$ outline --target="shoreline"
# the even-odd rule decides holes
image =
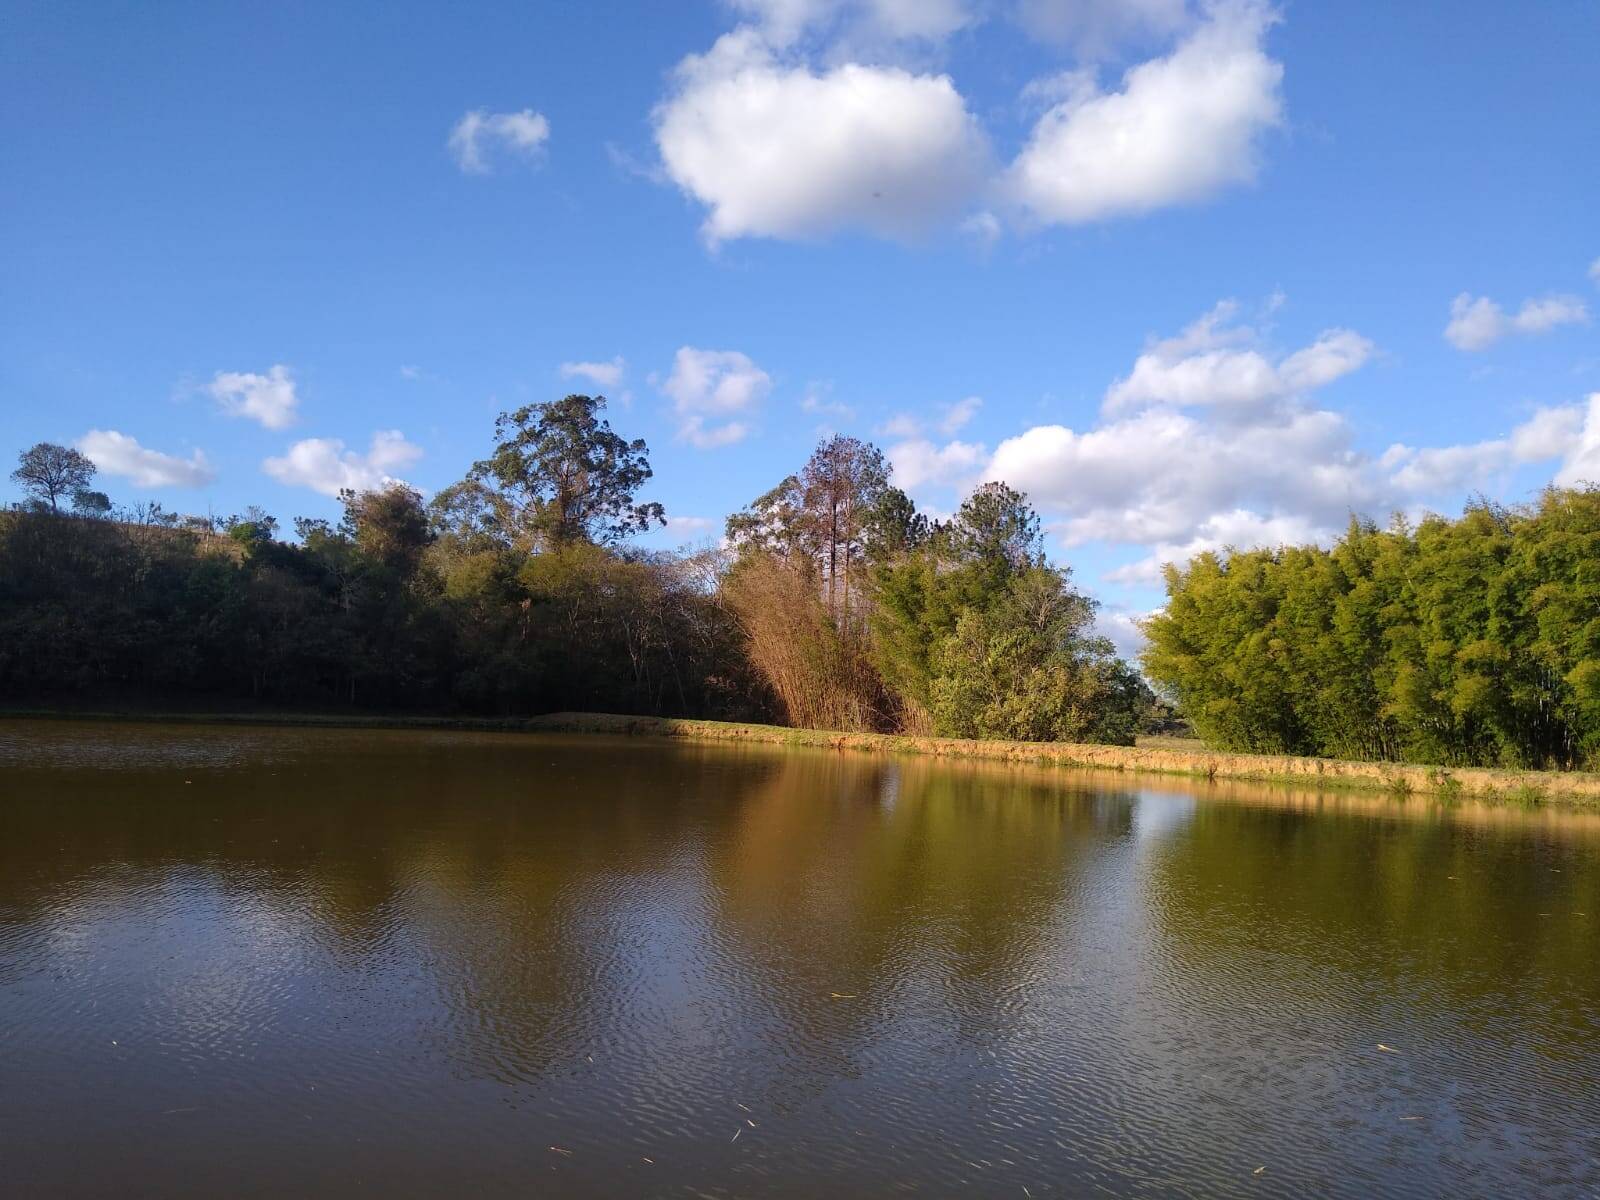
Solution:
[[[1387,792],[1392,795],[1429,795],[1446,800],[1467,799],[1535,806],[1551,802],[1578,809],[1600,809],[1600,774],[1369,762],[1098,744],[1009,742],[826,731],[740,723],[582,713],[554,713],[528,721],[535,731],[619,735],[707,741],[732,741],[912,755],[959,760],[987,760],[1080,769]]]
[[[938,759],[995,761],[1094,770],[1385,792],[1391,795],[1427,795],[1447,801],[1461,799],[1532,806],[1556,804],[1577,809],[1600,809],[1600,773],[1462,768],[1098,744],[988,741],[802,729],[747,723],[568,712],[529,717],[499,718],[228,712],[78,711],[40,708],[0,711],[0,718],[333,728],[620,735],[674,740],[735,742],[921,756]]]

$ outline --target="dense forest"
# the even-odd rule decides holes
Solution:
[[[730,520],[722,546],[684,555],[640,550],[629,539],[665,521],[662,506],[639,498],[652,476],[644,441],[623,439],[603,417],[604,397],[573,396],[501,415],[490,455],[428,501],[404,483],[342,496],[343,520],[294,519],[291,536],[259,508],[222,519],[179,516],[154,503],[121,510],[92,486],[95,466],[76,450],[44,443],[25,452],[13,477],[30,499],[0,516],[0,699],[7,703],[288,708],[517,715],[564,709],[760,720],[853,730],[899,730],[959,736],[1126,741],[1163,709],[1136,673],[1091,629],[1095,605],[1045,559],[1038,519],[1022,495],[993,482],[975,490],[950,522],[930,521],[896,488],[880,451],[851,437],[826,440],[798,471]]]
[[[1333,548],[1305,547],[1201,555],[1183,568],[1168,567],[1166,608],[1147,623],[1143,663],[1148,679],[1175,699],[1207,744],[1224,749],[1447,764],[1528,767],[1600,767],[1600,488],[1550,489],[1529,509],[1506,509],[1479,500],[1456,521],[1432,516],[1413,526],[1398,518],[1386,531],[1356,519]]]

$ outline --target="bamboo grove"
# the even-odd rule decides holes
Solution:
[[[1432,516],[1413,525],[1398,519],[1386,530],[1357,519],[1331,548],[1306,547],[1201,555],[1183,568],[1167,568],[1165,609],[1146,623],[1145,672],[1182,710],[1208,745],[1221,749],[1444,764],[1555,767],[1600,767],[1600,488],[1548,489],[1531,508],[1508,509],[1479,500],[1455,520]]]

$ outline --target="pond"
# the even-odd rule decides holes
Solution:
[[[0,1191],[17,1196],[1174,1196],[1593,1196],[1600,1188],[1600,818],[1010,767],[773,748],[475,733],[0,721]]]

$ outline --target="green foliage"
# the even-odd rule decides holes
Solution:
[[[451,503],[462,502],[471,513],[454,518],[490,528],[524,548],[556,549],[581,542],[607,545],[666,521],[659,503],[636,503],[634,494],[652,477],[645,441],[622,439],[599,414],[605,408],[605,398],[571,394],[559,401],[532,405],[499,416],[495,425],[495,454],[475,465],[468,480],[477,487],[458,492]]]
[[[927,541],[931,531],[931,524],[926,516],[918,512],[913,501],[899,488],[885,487],[872,506],[866,524],[866,551],[871,562],[875,565],[888,563],[917,550]]]
[[[1183,570],[1168,568],[1166,609],[1147,624],[1146,673],[1176,701],[1208,744],[1230,750],[1507,767],[1571,767],[1600,762],[1600,489],[1549,489],[1530,510],[1508,510],[1478,501],[1456,521],[1431,516],[1414,528],[1400,520],[1384,532],[1356,520],[1332,550],[1307,547],[1197,557]]]
[[[1104,640],[1090,635],[1095,606],[1045,561],[1039,519],[1023,495],[998,482],[974,490],[951,523],[932,524],[890,480],[881,452],[853,439],[835,437],[821,444],[805,467],[728,519],[727,536],[741,553],[723,588],[746,636],[747,653],[792,723],[856,730],[890,730],[964,737],[1039,740],[1085,739],[1131,743],[1140,716],[1154,697]]]
[[[568,708],[745,719],[766,715],[761,687],[746,668],[736,626],[705,585],[706,565],[673,556],[622,556],[587,544],[532,557],[510,549],[475,549],[440,540],[419,549],[369,530],[370,514],[390,512],[382,496],[351,504],[360,517],[351,533],[321,521],[298,521],[299,545],[276,541],[265,517],[234,519],[225,534],[50,515],[0,514],[0,694],[29,700],[334,707],[443,712],[526,713]],[[401,527],[415,530],[415,510]]]
[[[340,530],[368,557],[396,575],[407,578],[414,573],[421,555],[433,538],[420,494],[403,483],[392,483],[382,488],[361,493],[346,488],[339,493],[345,512]]]
[[[59,510],[59,502],[86,491],[96,472],[94,463],[78,450],[41,441],[19,455],[18,466],[11,474],[12,480],[19,484],[35,503],[54,512]]]
[[[1464,793],[1464,785],[1455,777],[1444,771],[1435,769],[1428,773],[1429,786],[1436,801],[1446,805],[1453,805],[1459,803]]]
[[[873,658],[890,688],[900,697],[910,725],[941,735],[1029,740],[1087,740],[1131,744],[1141,716],[1154,700],[1137,675],[1119,660],[1108,642],[1092,634],[1095,602],[1071,588],[1068,573],[1047,565],[1038,517],[1023,495],[1001,483],[988,483],[973,492],[950,523],[932,528],[900,554],[886,557],[874,570]]]
[[[86,488],[79,488],[72,494],[72,507],[75,514],[82,516],[96,518],[108,516],[112,509],[112,503],[106,493]]]
[[[952,632],[936,644],[932,652],[931,707],[934,730],[943,736],[1039,741],[1113,741],[1131,744],[1134,732],[1134,705],[1127,703],[1133,675],[1118,665],[1108,643],[1089,635],[1095,604],[1067,586],[1064,574],[1042,565],[1028,565],[1018,570],[990,603],[965,609]]]
[[[228,537],[247,554],[259,553],[272,545],[278,528],[278,519],[256,506],[252,506],[243,514],[235,515],[225,519],[223,525]]]
[[[102,522],[55,516],[44,498],[35,512],[0,515],[0,694],[44,700],[271,705],[519,713],[571,708],[742,719],[767,715],[765,691],[746,666],[736,626],[715,592],[715,569],[700,559],[616,552],[605,545],[662,517],[659,505],[633,503],[632,492],[650,476],[643,441],[625,442],[596,416],[604,401],[572,397],[504,416],[497,427],[497,455],[428,506],[404,484],[342,494],[343,520],[296,519],[296,544],[278,540],[278,520],[256,507],[220,521],[178,518],[153,504]]]
[[[1024,496],[998,482],[978,487],[948,524],[931,523],[891,482],[882,451],[848,436],[824,440],[801,469],[727,522],[736,554],[662,555],[619,549],[625,537],[665,521],[661,506],[634,499],[650,475],[645,442],[620,438],[600,416],[604,399],[571,396],[500,416],[494,454],[428,502],[405,484],[342,494],[343,520],[295,519],[295,542],[280,541],[278,519],[256,507],[225,519],[179,518],[152,503],[108,521],[64,517],[51,506],[77,452],[38,446],[26,456],[54,470],[28,512],[10,512],[0,524],[0,690],[10,696],[230,703],[501,713],[569,709],[739,719],[781,714],[796,725],[845,730],[900,730],[982,738],[1128,742],[1153,710],[1149,690],[1092,630],[1095,605],[1045,560],[1039,520]],[[66,490],[80,514],[106,515],[110,500],[82,485]]]

